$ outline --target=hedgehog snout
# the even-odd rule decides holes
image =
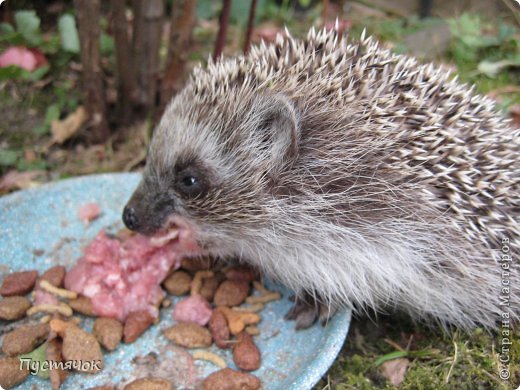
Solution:
[[[156,233],[161,229],[168,218],[175,213],[175,200],[170,196],[164,192],[162,192],[157,189],[141,183],[131,196],[123,210],[122,216],[122,220],[126,227],[131,230],[146,235],[152,235]]]

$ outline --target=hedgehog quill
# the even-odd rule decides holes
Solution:
[[[154,133],[142,181],[125,208],[122,219],[131,230],[177,240],[178,251],[186,256],[209,255],[221,258],[238,258],[293,290],[297,299],[287,318],[296,320],[296,328],[306,328],[319,319],[324,322],[339,308],[352,306],[355,310],[399,308],[416,318],[468,329],[479,325],[493,329],[505,314],[515,323],[520,317],[520,282],[514,262],[519,253],[520,167],[520,136],[499,114],[491,100],[477,94],[441,68],[390,52],[368,37],[353,43],[333,31],[311,31],[304,41],[281,35],[274,44],[253,47],[248,55],[218,61],[195,69],[184,89],[171,102]],[[511,241],[511,292],[509,306],[500,304],[502,270],[498,257],[503,238]]]

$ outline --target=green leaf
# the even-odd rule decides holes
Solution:
[[[311,0],[298,0],[299,5],[303,8],[306,8],[310,6],[311,2]]]
[[[40,19],[37,15],[35,11],[31,10],[32,11],[19,11],[15,13],[15,22],[17,31],[21,33],[23,37],[27,40],[27,42],[33,45],[38,45],[41,43],[42,39],[41,33],[39,28],[40,26]]]
[[[37,81],[43,78],[48,72],[50,68],[48,65],[35,69],[33,72],[30,72],[24,71],[24,78],[31,81]]]
[[[426,350],[412,351],[395,351],[379,357],[374,363],[376,367],[382,364],[387,361],[405,357],[412,358],[427,358],[438,354],[438,350],[432,349],[424,349]]]
[[[13,80],[18,79],[22,79],[30,81],[37,81],[41,79],[50,69],[48,65],[41,67],[37,69],[32,72],[30,72],[15,65],[11,65],[6,67],[0,68],[0,80],[4,80],[11,79]]]
[[[24,70],[17,66],[11,65],[6,67],[0,68],[0,80],[15,79],[22,77]]]
[[[60,118],[61,108],[61,104],[55,103],[47,107],[44,122],[33,129],[33,133],[37,135],[44,135],[49,133],[51,122]]]
[[[0,166],[14,166],[20,154],[16,151],[7,149],[8,150],[4,150],[0,151]]]
[[[500,24],[499,26],[499,30],[498,39],[501,43],[507,41],[511,39],[514,39],[515,34],[517,33],[517,29],[513,26],[508,24]]]
[[[23,45],[25,44],[25,40],[22,35],[18,32],[14,32],[0,33],[0,42],[7,42],[11,45]]]
[[[57,120],[60,118],[60,106],[56,103],[51,105],[47,108],[45,118],[45,123],[49,125],[52,121]]]
[[[20,171],[21,171],[44,170],[48,168],[49,164],[44,160],[37,160],[29,162],[25,159],[21,159],[16,165],[16,169]]]
[[[79,37],[76,25],[75,19],[71,14],[66,14],[61,16],[58,23],[58,27],[60,34],[62,46],[63,50],[74,53],[79,53],[80,47]]]
[[[244,25],[247,23],[251,1],[247,1],[241,0],[243,1],[232,1],[231,3],[230,18],[232,22],[235,22],[240,25]]]
[[[503,69],[514,66],[515,67],[520,67],[520,61],[517,59],[512,59],[508,60],[503,60],[494,62],[485,60],[480,62],[478,65],[478,71],[483,74],[491,78],[496,77],[498,73],[500,73]]]
[[[49,127],[42,123],[34,128],[33,128],[32,132],[37,135],[40,136],[41,136],[45,135],[49,133]]]
[[[113,37],[102,32],[100,38],[100,50],[103,56],[104,55],[109,55],[113,53],[115,48],[114,38]]]
[[[11,24],[7,23],[0,23],[0,34],[8,34],[15,33],[15,29],[14,28]]]
[[[213,0],[198,0],[196,5],[197,9],[197,17],[201,19],[210,19],[217,14],[220,8],[220,2],[217,2]],[[243,3],[244,0],[242,0]]]
[[[59,36],[57,35],[48,35],[44,41],[42,41],[38,48],[44,53],[53,55],[59,53],[62,46],[61,40]],[[63,51],[60,52],[63,53],[71,55],[70,54],[70,53]]]
[[[407,351],[395,351],[388,354],[379,357],[374,363],[376,367],[381,365],[382,364],[387,361],[405,357],[408,356],[409,352]]]
[[[22,355],[18,358],[23,359],[31,359],[31,362],[39,362],[40,368],[37,373],[37,375],[44,379],[49,379],[49,370],[44,370],[40,367],[42,367],[42,363],[46,360],[46,356],[47,342],[46,342],[28,354]],[[23,363],[24,367],[27,363]]]

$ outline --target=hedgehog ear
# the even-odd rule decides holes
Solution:
[[[262,96],[256,106],[256,117],[259,121],[257,129],[261,138],[262,148],[270,154],[269,160],[275,162],[276,166],[270,167],[275,169],[280,167],[285,162],[292,160],[298,154],[298,121],[296,111],[291,101],[283,95],[273,95],[271,96]]]

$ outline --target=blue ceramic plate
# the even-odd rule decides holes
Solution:
[[[103,228],[108,232],[115,232],[122,228],[120,216],[122,208],[140,179],[140,174],[108,174],[83,177],[54,183],[0,198],[0,281],[9,272],[20,270],[35,269],[41,272],[56,264],[60,264],[70,268],[80,255],[83,247]],[[326,327],[316,325],[304,331],[294,331],[294,322],[283,321],[283,315],[290,309],[289,292],[281,287],[267,284],[270,289],[280,291],[283,296],[282,300],[268,304],[261,314],[263,320],[259,325],[260,335],[255,338],[262,354],[262,367],[253,373],[261,379],[264,389],[310,389],[325,373],[341,349],[350,324],[351,312],[343,312],[336,314]],[[161,310],[161,321],[152,327],[133,344],[122,344],[114,352],[104,354],[104,369],[98,375],[72,374],[65,381],[64,388],[80,389],[106,384],[123,384],[134,379],[150,375],[167,378],[175,384],[175,388],[193,388],[199,380],[217,369],[210,363],[192,360],[189,351],[174,346],[161,336],[162,329],[172,325],[171,308]],[[78,208],[88,202],[97,202],[103,210],[102,215],[87,227],[76,217]],[[50,383],[36,376],[32,376],[17,388],[26,389],[35,383],[42,388],[50,388]],[[231,368],[235,368],[230,351],[224,351],[212,346],[211,351],[223,357]],[[82,318],[82,327],[88,330],[92,328],[92,319]],[[0,321],[0,327],[5,327],[8,323]]]

